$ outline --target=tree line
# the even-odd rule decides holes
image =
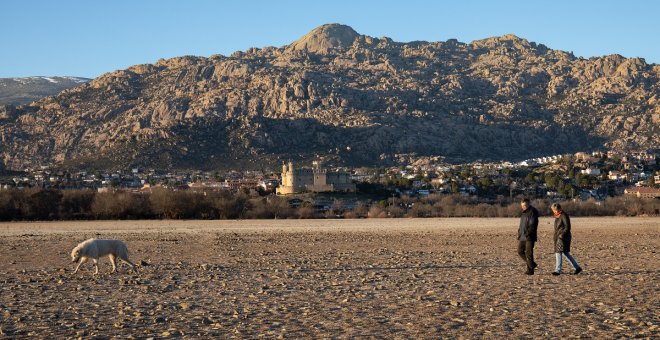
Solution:
[[[387,218],[410,217],[515,217],[520,215],[519,202],[485,202],[476,197],[456,194],[435,194],[424,197],[393,197],[368,204],[362,201],[352,204],[335,199],[330,206],[321,208],[305,202],[297,207],[290,206],[288,198],[271,195],[254,197],[244,192],[203,192],[175,191],[158,188],[149,193],[136,193],[121,191],[101,193],[89,190],[61,190],[32,188],[23,190],[12,189],[0,191],[0,221],[58,220],[131,219],[265,219],[288,218]],[[625,216],[658,215],[660,208],[659,200],[620,196],[601,201],[594,200],[561,202],[566,211],[573,216]],[[543,215],[550,215],[550,200],[537,199],[532,202]]]

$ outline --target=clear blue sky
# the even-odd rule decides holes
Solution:
[[[280,46],[290,43],[317,26],[327,23],[340,23],[350,25],[359,33],[377,37],[388,36],[397,41],[427,40],[442,41],[452,38],[465,42],[510,33],[558,49],[574,52],[577,56],[588,57],[617,53],[627,57],[644,57],[648,63],[660,63],[660,1],[622,0],[581,1],[577,0],[464,1],[315,0],[295,1],[129,0],[1,0],[0,5],[0,77],[17,77],[39,75],[62,75],[92,77],[136,64],[155,62],[159,59],[185,55],[209,56],[213,54],[228,54],[251,47]]]

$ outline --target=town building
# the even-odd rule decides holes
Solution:
[[[235,191],[245,188],[250,189],[256,189],[259,185],[259,180],[252,178],[242,178],[240,179],[226,179],[222,185],[230,190]]]
[[[601,173],[600,169],[598,168],[586,168],[588,169],[584,169],[580,170],[581,174],[590,175],[600,175]]]
[[[616,181],[620,181],[624,179],[625,178],[624,174],[618,171],[609,171],[608,178],[610,180]]]
[[[583,162],[587,162],[587,163],[596,161],[597,160],[594,156],[589,154],[585,152],[576,152],[574,156],[576,160],[576,161]]]
[[[277,194],[282,195],[290,194],[309,191],[314,192],[341,191],[350,192],[356,192],[356,185],[352,182],[350,174],[345,172],[331,172],[321,168],[320,163],[315,161],[312,168],[295,168],[292,162],[282,165],[282,183],[277,189]]]
[[[639,198],[660,198],[660,189],[656,188],[648,187],[632,187],[630,188],[626,188],[624,192],[626,195],[630,195],[635,196]]]

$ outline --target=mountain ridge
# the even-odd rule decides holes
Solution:
[[[91,80],[91,79],[82,77],[62,76],[33,76],[29,77],[0,78],[0,104],[18,105],[27,104],[32,101],[40,99],[44,97],[54,95],[66,89],[73,87],[78,86]]]
[[[178,57],[107,73],[85,84],[23,106],[0,108],[0,154],[7,168],[14,169],[48,163],[78,167],[139,166],[179,168],[255,167],[262,164],[273,165],[285,159],[306,160],[321,158],[338,165],[376,165],[396,163],[401,155],[439,156],[455,162],[479,159],[522,159],[543,155],[594,149],[633,149],[657,146],[660,112],[658,108],[660,67],[638,58],[626,58],[616,55],[585,59],[511,35],[481,39],[466,44],[453,39],[442,42],[402,42],[360,35],[347,25],[322,25],[287,46],[258,48],[235,52],[230,56]]]

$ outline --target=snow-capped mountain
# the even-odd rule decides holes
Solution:
[[[0,78],[0,105],[5,104],[17,105],[26,104],[44,97],[54,95],[66,89],[74,87],[89,82],[91,79],[80,77],[62,76],[64,77],[54,76],[50,77],[40,76],[32,76],[34,77],[10,78]]]

